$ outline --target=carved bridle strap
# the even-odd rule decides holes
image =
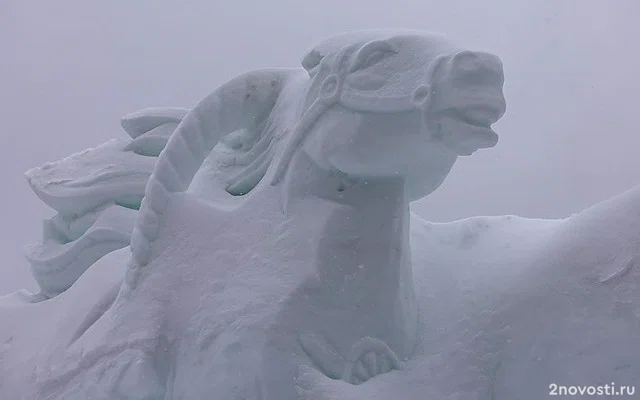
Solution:
[[[427,125],[434,92],[429,83],[433,81],[436,72],[446,57],[442,56],[437,57],[430,64],[425,75],[426,83],[420,84],[409,95],[382,97],[345,89],[345,79],[349,71],[345,68],[349,53],[343,49],[337,56],[332,71],[323,80],[319,87],[317,98],[306,111],[298,124],[294,129],[286,145],[271,182],[275,186],[284,176],[291,159],[306,137],[313,125],[325,111],[334,105],[338,104],[347,109],[359,112],[391,113],[417,110],[421,111],[423,125]]]
[[[271,184],[275,185],[283,178],[293,156],[304,140],[313,125],[324,112],[339,101],[346,72],[348,53],[347,49],[344,49],[337,54],[332,70],[328,76],[324,78],[318,90],[318,96],[301,117],[300,121],[291,133],[285,146],[275,172],[272,178]]]

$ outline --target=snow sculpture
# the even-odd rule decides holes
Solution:
[[[442,183],[458,156],[496,145],[497,136],[490,127],[505,113],[502,64],[495,55],[461,49],[438,35],[396,31],[367,31],[338,36],[321,44],[305,55],[302,70],[265,70],[246,73],[221,86],[189,111],[147,110],[122,122],[134,141],[109,143],[87,153],[89,177],[79,167],[82,155],[28,174],[32,185],[41,198],[61,213],[46,230],[63,234],[51,244],[54,234],[46,234],[45,249],[29,255],[45,297],[56,297],[38,304],[20,304],[19,296],[9,298],[22,315],[38,315],[39,310],[66,309],[82,292],[86,297],[74,313],[49,313],[59,318],[51,337],[28,346],[44,350],[20,355],[35,367],[33,374],[25,377],[6,368],[19,351],[13,334],[8,334],[0,363],[0,389],[28,398],[211,398],[253,398],[285,400],[299,398],[293,379],[302,365],[311,365],[327,377],[356,385],[400,367],[418,346],[420,332],[409,241],[409,202],[429,194]],[[105,270],[103,259],[84,272],[99,256],[124,245],[130,231],[131,255],[122,284]],[[133,229],[129,224],[136,210],[143,183],[147,183]],[[49,255],[68,251],[70,256]],[[106,283],[94,290],[100,278]]]
[[[48,163],[25,173],[30,185],[39,198],[58,212],[57,216],[43,222],[43,242],[27,247],[27,257],[30,262],[33,275],[42,290],[34,300],[40,300],[52,297],[69,288],[88,267],[107,253],[129,245],[131,233],[137,209],[144,194],[144,188],[155,164],[155,158],[165,146],[169,137],[187,111],[183,109],[166,108],[145,110],[126,116],[122,119],[122,126],[133,140],[113,140],[93,149],[89,149],[54,163]]]
[[[376,31],[342,35],[317,46],[303,59],[304,70],[269,70],[247,73],[222,86],[190,110],[148,109],[122,120],[133,140],[112,142],[27,174],[35,192],[60,214],[45,224],[45,241],[28,254],[43,294],[35,298],[22,291],[0,298],[0,398],[41,399],[248,399],[275,400],[422,399],[536,400],[549,396],[555,385],[573,385],[575,393],[612,389],[633,396],[640,383],[640,293],[640,211],[640,187],[564,220],[550,221],[511,217],[480,217],[436,225],[409,214],[408,202],[436,190],[459,155],[496,144],[496,136],[489,127],[504,113],[501,64],[495,56],[458,49],[440,36],[412,32]]]
[[[209,200],[229,205],[231,195],[247,197],[237,202],[235,210],[245,216],[252,214],[246,209],[261,209],[270,222],[285,218],[294,231],[302,213],[312,209],[320,216],[315,223],[325,226],[317,247],[313,272],[307,271],[306,284],[316,285],[317,295],[309,295],[290,311],[290,318],[300,317],[305,307],[320,311],[314,320],[295,328],[302,349],[325,374],[357,384],[398,365],[398,357],[409,357],[416,343],[417,310],[413,286],[408,238],[409,226],[409,202],[431,193],[442,183],[458,155],[469,155],[478,149],[495,145],[497,138],[490,126],[504,114],[502,62],[491,54],[461,50],[439,36],[393,32],[368,32],[335,37],[312,50],[303,60],[304,71],[266,70],[240,76],[209,95],[189,112],[171,137],[149,181],[131,243],[133,256],[123,290],[132,292],[145,274],[152,274],[152,246],[165,222],[171,194],[186,191],[209,154],[223,136],[241,131],[249,148],[237,144],[241,152],[228,151],[213,161],[212,175],[216,175],[216,163],[225,167],[242,167],[232,175],[217,174],[228,196],[220,192]],[[319,334],[325,326],[344,326],[352,323],[353,329],[342,329],[339,335]],[[282,212],[269,214],[267,204],[280,195]],[[274,383],[286,379],[286,375],[272,378]]]

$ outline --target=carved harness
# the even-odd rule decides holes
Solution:
[[[417,110],[421,112],[423,126],[426,126],[430,108],[433,90],[430,85],[436,71],[445,59],[445,55],[437,56],[430,64],[425,75],[426,83],[419,84],[410,94],[404,95],[383,97],[365,94],[361,91],[354,90],[345,85],[346,77],[353,72],[353,66],[346,62],[350,55],[347,49],[343,49],[336,56],[336,60],[329,73],[323,80],[319,87],[317,97],[305,112],[292,133],[271,182],[272,186],[276,184],[283,178],[289,163],[295,152],[303,142],[308,132],[321,115],[334,105],[339,105],[347,109],[358,112],[390,113],[395,112],[404,112]],[[379,44],[379,41],[366,45],[360,51],[364,50],[366,46]]]

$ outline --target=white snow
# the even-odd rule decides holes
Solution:
[[[133,139],[114,141],[28,173],[33,189],[60,214],[46,223],[43,243],[32,248],[29,256],[43,293],[35,295],[22,291],[0,298],[0,398],[43,399],[258,399],[262,400],[435,399],[538,400],[549,395],[551,385],[640,385],[640,292],[640,187],[564,220],[535,220],[513,216],[472,218],[445,224],[428,223],[409,212],[409,202],[437,190],[459,155],[467,155],[497,142],[491,126],[504,112],[502,65],[494,55],[460,49],[439,36],[404,32],[378,31],[338,36],[311,50],[302,63],[306,70],[264,70],[243,74],[216,90],[191,109],[149,109],[124,118],[123,126]]]
[[[640,316],[640,272],[638,262],[640,236],[640,187],[564,220],[532,220],[514,216],[473,218],[444,224],[429,223],[412,214],[412,242],[416,288],[420,312],[420,341],[416,352],[400,371],[393,371],[356,386],[327,378],[312,368],[303,368],[297,383],[310,389],[308,399],[386,399],[394,397],[410,399],[538,399],[547,397],[550,384],[579,385],[599,385],[613,382],[619,385],[640,385],[640,349],[637,345]],[[208,220],[197,224],[203,205],[183,198],[189,219],[174,228],[183,241],[166,249],[166,267],[174,272],[163,279],[166,293],[154,293],[160,299],[170,294],[170,315],[191,322],[185,332],[164,334],[199,343],[194,348],[182,347],[173,350],[172,368],[185,368],[173,374],[173,398],[197,398],[233,375],[230,359],[243,353],[257,369],[261,368],[260,357],[246,346],[260,346],[257,335],[248,328],[275,311],[277,299],[290,278],[257,267],[230,271],[225,268],[240,255],[221,250],[217,257],[208,252],[212,238]],[[31,305],[18,294],[0,298],[0,386],[4,397],[14,394],[36,399],[34,382],[47,382],[55,375],[44,367],[59,355],[69,352],[74,338],[110,304],[121,281],[130,252],[124,248],[101,259],[67,291],[51,300]],[[141,333],[156,328],[145,316],[157,306],[141,304],[132,313],[143,320],[129,329]],[[218,262],[203,262],[203,270],[191,272],[189,266],[206,259]],[[96,378],[93,370],[80,375],[79,382]],[[242,238],[230,231],[224,244]],[[616,271],[627,271],[607,282],[601,282]],[[105,346],[100,349],[106,357],[111,349]],[[110,339],[116,349],[122,339]]]
[[[531,220],[513,216],[495,217],[478,217],[446,224],[434,224],[414,219],[413,238],[416,288],[421,306],[421,342],[413,359],[407,362],[404,370],[381,375],[363,385],[353,386],[341,381],[328,379],[313,369],[303,368],[297,382],[309,399],[388,399],[393,397],[411,399],[512,399],[535,400],[549,397],[552,384],[567,386],[599,386],[614,383],[616,387],[640,385],[640,348],[638,344],[640,329],[640,262],[640,186],[564,220]]]

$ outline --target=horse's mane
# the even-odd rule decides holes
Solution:
[[[207,161],[210,167],[214,169],[214,177],[223,184],[225,190],[230,194],[236,196],[242,196],[249,193],[263,180],[278,151],[278,143],[287,136],[290,119],[286,117],[285,107],[282,101],[277,101],[273,108],[261,118],[257,118],[253,126],[235,131],[225,136],[214,148]]]

